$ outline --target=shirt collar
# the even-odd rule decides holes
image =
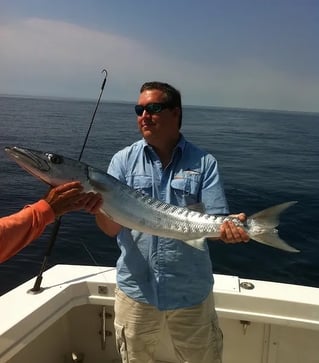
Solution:
[[[180,137],[179,140],[174,149],[174,154],[176,151],[177,150],[181,150],[179,151],[183,152],[186,144],[186,140],[183,135],[184,134],[180,133]],[[142,140],[143,144],[143,148],[145,152],[145,149],[149,149],[153,150],[153,149],[147,142],[144,138]]]

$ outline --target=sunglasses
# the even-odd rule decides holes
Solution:
[[[138,116],[142,116],[142,115],[145,109],[147,113],[151,115],[154,114],[159,113],[163,110],[171,107],[172,106],[167,103],[150,103],[145,106],[139,105],[135,105],[135,111],[137,115]]]

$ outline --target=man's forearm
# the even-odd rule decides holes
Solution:
[[[98,226],[103,232],[109,236],[113,237],[117,235],[122,227],[122,226],[115,222],[104,214],[105,213],[100,212],[96,214],[96,222]]]

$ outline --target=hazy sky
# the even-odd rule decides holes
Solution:
[[[98,97],[103,76],[101,72],[105,67],[109,73],[108,82],[102,100],[136,101],[140,85],[146,81],[157,80],[169,82],[181,90],[184,104],[198,105],[292,110],[319,112],[319,1],[313,0],[111,0],[0,0],[0,94],[34,95],[94,99]]]

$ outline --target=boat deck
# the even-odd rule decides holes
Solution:
[[[51,363],[64,362],[103,363],[120,362],[116,351],[113,326],[114,313],[113,309],[116,272],[114,268],[106,267],[58,265],[45,272],[43,279],[43,291],[35,295],[29,292],[34,283],[33,279],[0,297],[0,363],[42,362]],[[216,308],[224,335],[224,363],[312,363],[319,362],[319,289],[308,287],[253,280],[243,280],[235,276],[215,275],[215,296]],[[177,362],[167,331],[164,330],[156,355],[158,362],[171,363]]]

